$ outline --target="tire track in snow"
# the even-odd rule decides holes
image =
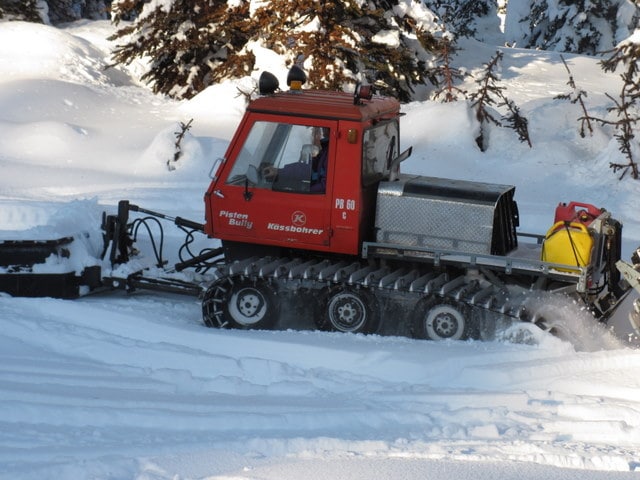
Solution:
[[[637,381],[625,385],[605,375],[638,367],[638,352],[623,350],[609,352],[579,353],[556,341],[536,347],[496,342],[457,342],[438,344],[407,339],[304,332],[247,332],[207,330],[200,325],[199,311],[191,301],[135,296],[127,299],[94,297],[72,302],[56,300],[0,299],[2,362],[0,368],[0,453],[0,464],[19,458],[28,463],[65,457],[95,459],[105,455],[149,455],[168,443],[177,449],[203,445],[242,451],[250,440],[267,456],[302,438],[305,451],[325,448],[348,451],[361,441],[361,454],[485,460],[495,456],[554,465],[627,471],[639,463],[638,412],[640,402],[630,397],[630,389],[639,387]]]

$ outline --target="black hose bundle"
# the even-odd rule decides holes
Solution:
[[[179,229],[185,233],[185,239],[178,251],[179,262],[175,266],[176,271],[181,271],[187,268],[194,268],[195,272],[202,274],[206,273],[210,269],[218,266],[221,263],[222,249],[205,248],[196,254],[191,250],[191,246],[195,240],[194,233],[200,231],[199,229],[190,229],[181,225],[177,225]],[[167,262],[163,257],[164,241],[164,230],[160,221],[156,218],[152,216],[148,216],[133,221],[129,226],[129,233],[135,244],[137,240],[139,230],[142,226],[146,231],[149,237],[157,267],[164,268]],[[155,235],[150,222],[153,222],[157,228]],[[159,240],[156,240],[156,236],[159,236]]]

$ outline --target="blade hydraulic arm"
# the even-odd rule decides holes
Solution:
[[[172,221],[175,225],[184,227],[199,231],[204,233],[204,225],[181,217],[172,217],[168,215],[143,208],[133,204],[128,203],[126,200],[122,202],[127,202],[129,211],[141,212],[155,217],[164,219],[165,220]]]

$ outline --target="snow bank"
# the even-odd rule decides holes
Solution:
[[[80,200],[69,202],[50,202],[24,201],[19,204],[5,200],[0,200],[0,240],[31,240],[54,239],[76,234],[79,232],[94,228],[99,228],[102,210],[95,199],[91,200]]]
[[[104,71],[106,66],[103,53],[87,40],[71,35],[55,27],[25,22],[4,22],[0,31],[0,69],[3,73],[3,80],[11,79],[54,78],[81,84],[98,84],[111,83],[112,79],[109,75],[109,71]]]

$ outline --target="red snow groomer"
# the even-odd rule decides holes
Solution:
[[[260,97],[250,102],[223,158],[216,161],[205,197],[205,224],[165,216],[122,201],[118,214],[105,218],[105,254],[114,269],[101,275],[102,287],[151,288],[197,294],[202,298],[203,319],[206,326],[268,329],[291,325],[291,318],[312,318],[315,328],[345,332],[394,333],[435,340],[476,338],[503,319],[525,321],[560,334],[571,335],[549,311],[544,298],[567,296],[585,306],[600,322],[615,324],[620,336],[635,336],[638,332],[638,275],[634,266],[620,261],[622,225],[606,210],[575,202],[558,208],[553,228],[547,235],[520,233],[514,186],[402,174],[399,166],[412,152],[400,147],[400,105],[395,99],[373,95],[369,86],[358,86],[354,94],[303,89],[305,74],[295,66],[288,76],[289,91],[280,91],[274,76],[264,73],[260,79]],[[123,277],[113,274],[132,258],[131,211],[163,218],[217,240],[222,244],[166,269],[166,276],[141,270]],[[207,281],[193,285],[177,281],[168,273],[193,267],[212,274]]]

